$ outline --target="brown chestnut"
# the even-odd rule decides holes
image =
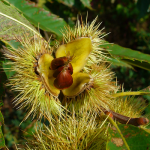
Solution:
[[[59,67],[60,68],[56,69],[53,75],[54,78],[57,78],[58,74],[64,69],[64,70],[68,70],[71,75],[73,74],[73,68],[70,62],[68,65]]]
[[[61,58],[56,58],[52,60],[51,65],[51,69],[54,70],[59,68],[59,67],[63,66],[68,62],[68,58],[66,57],[59,57]]]
[[[54,86],[58,89],[63,90],[61,89],[65,89],[71,86],[73,82],[73,79],[69,71],[67,70],[62,70],[58,75],[56,79],[54,81]]]
[[[59,74],[64,68],[64,66],[62,66],[57,69],[55,71],[53,75],[54,79],[55,77],[56,79]]]

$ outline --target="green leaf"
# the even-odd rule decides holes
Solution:
[[[116,146],[124,146],[122,147],[125,148],[128,150],[130,150],[129,146],[126,141],[124,137],[121,132],[121,131],[118,126],[116,122],[110,117],[108,117],[109,122],[111,123],[117,132],[118,134],[116,135],[118,135],[122,138],[117,139],[119,138],[115,139],[117,138],[113,139],[113,143],[114,142]],[[116,141],[120,141],[119,142],[119,145],[118,144],[117,142],[116,144]],[[106,145],[106,147],[107,147],[107,146]]]
[[[69,6],[67,7],[71,7],[75,4],[75,0],[56,0],[59,2],[63,4]]]
[[[138,60],[132,60],[122,59],[123,62],[129,64],[127,65],[132,65],[136,67],[137,67],[150,71],[150,63],[137,61]]]
[[[1,69],[0,70],[0,100],[4,94],[4,90],[5,92],[4,88],[4,84],[7,79],[6,75],[3,69],[2,68],[2,62],[0,65]],[[0,106],[1,108],[1,103]]]
[[[150,1],[150,0],[138,0],[137,5],[138,8],[140,13],[139,16],[139,18],[141,18],[145,16],[149,7]]]
[[[8,79],[15,74],[15,72],[10,70],[11,66],[12,65],[9,65],[6,63],[10,61],[6,59],[3,63],[2,65],[4,70],[7,77],[7,79]]]
[[[5,0],[0,0],[0,39],[2,39],[4,41],[12,40],[17,38],[18,39],[22,40],[25,36],[31,37],[35,34],[39,35],[39,34],[26,18],[20,13],[18,12],[14,6],[10,4]]]
[[[2,64],[4,60],[2,59],[2,55],[0,52],[0,59],[1,57],[0,64],[0,108],[2,106],[1,101],[1,99],[4,94],[4,86],[5,82],[7,79],[7,77],[2,67]],[[1,48],[1,44],[0,42],[0,46]]]
[[[127,48],[122,47],[116,44],[107,44],[105,45],[100,45],[100,47],[105,49],[108,50],[110,56],[115,57],[119,60],[123,61],[123,62],[128,64],[131,65],[142,68],[148,70],[150,70],[150,55],[142,53],[138,51]]]
[[[121,67],[119,66],[124,67],[125,67],[133,69],[133,67],[129,64],[119,59],[114,58],[110,57],[107,57],[107,59],[111,64],[112,65]]]
[[[17,49],[20,47],[22,47],[21,43],[15,40],[12,40],[6,43],[9,44],[5,46],[9,47],[10,45],[12,48]]]
[[[138,51],[123,47],[116,44],[108,44],[107,45],[103,45],[99,46],[102,47],[102,48],[110,50],[109,52],[111,55],[119,57],[121,59],[129,59],[133,60],[144,61],[150,63],[150,55],[142,53]]]
[[[6,147],[5,146],[5,141],[2,131],[2,126],[4,123],[4,119],[2,114],[0,110],[0,148]]]
[[[43,6],[46,2],[48,0],[38,0],[38,7],[43,7]]]
[[[122,124],[118,125],[118,126],[122,132],[122,133],[126,140],[131,150],[146,150],[150,148],[150,134],[142,129],[143,128],[139,128],[131,125],[125,125]],[[111,136],[110,140],[107,144],[107,150],[121,150],[125,149],[124,144],[121,140],[121,138],[119,134],[118,133],[115,128],[109,128],[109,132]]]
[[[50,32],[54,33],[59,36],[63,36],[62,35],[60,31],[64,28],[65,25],[66,27],[66,22],[61,18],[60,18],[57,16],[48,11],[46,11],[43,7],[42,9],[35,6],[35,4],[32,4],[24,0],[8,0],[9,2],[19,9],[30,22],[37,27],[38,27],[46,31],[50,31]]]
[[[84,6],[90,9],[92,9],[90,2],[90,0],[80,0]]]
[[[5,146],[5,141],[2,131],[2,127],[0,125],[0,148],[6,147]]]
[[[2,100],[0,100],[0,106],[1,108],[4,104]]]
[[[4,119],[2,114],[0,110],[0,127],[3,123],[4,125]]]
[[[3,59],[0,63],[0,69],[1,67],[0,74],[0,90],[1,88],[0,93],[0,99],[2,95],[3,95],[4,91],[3,85],[5,81],[11,77],[11,76],[15,74],[15,72],[10,70],[11,66],[12,65],[9,65],[5,64],[11,60],[5,59]],[[12,41],[8,41],[6,46],[7,48],[11,47],[17,49],[18,47],[22,47],[21,43],[16,41],[17,40],[10,40]],[[2,57],[1,55],[0,57]]]
[[[145,88],[139,91],[143,92],[150,92],[150,86],[149,86]]]

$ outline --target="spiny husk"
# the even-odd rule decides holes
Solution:
[[[104,125],[106,120],[97,122],[95,121],[97,114],[92,113],[85,110],[84,111],[80,111],[80,115],[79,113],[78,115],[74,113],[70,116],[66,115],[66,117],[62,119],[56,119],[55,117],[55,121],[48,117],[50,125],[48,126],[44,125],[43,127],[36,127],[36,132],[34,135],[34,139],[28,141],[27,143],[28,147],[25,149],[30,150],[28,149],[37,150],[78,150],[76,149],[81,150],[85,149],[92,150],[101,150],[105,149],[106,145],[107,137],[107,126]]]
[[[79,19],[76,24],[75,28],[67,27],[62,31],[63,36],[63,40],[61,44],[66,44],[76,39],[86,37],[90,38],[92,43],[92,50],[87,60],[86,67],[85,65],[84,69],[91,69],[87,66],[92,66],[90,65],[95,64],[105,60],[102,58],[106,57],[103,53],[104,49],[100,48],[99,46],[105,43],[106,45],[106,43],[103,39],[104,35],[105,36],[107,35],[103,32],[102,32],[104,28],[100,30],[99,29],[101,23],[95,25],[97,18],[97,16],[92,22],[90,25],[86,20],[86,24],[85,24],[82,22],[80,23]],[[55,46],[57,49],[60,45],[60,42],[57,42]]]
[[[107,65],[104,63],[100,63],[102,64],[96,65],[96,64],[91,66],[90,70],[92,70],[89,72],[90,76],[94,79],[89,84],[85,85],[84,91],[75,97],[73,98],[64,97],[62,103],[63,105],[67,105],[67,107],[70,111],[71,110],[73,105],[76,111],[83,107],[87,107],[89,110],[98,111],[101,109],[101,106],[106,109],[109,110],[111,105],[112,106],[115,102],[115,100],[113,96],[111,95],[114,93],[118,90],[118,87],[116,86],[116,82],[112,81],[114,77],[114,73],[109,70]]]
[[[28,111],[27,118],[33,111],[34,115],[39,114],[43,114],[52,110],[52,112],[60,114],[62,105],[58,101],[62,101],[63,106],[69,105],[71,111],[73,102],[77,110],[83,106],[88,106],[91,111],[94,107],[94,112],[97,108],[99,110],[100,106],[105,107],[103,108],[108,109],[111,104],[112,106],[113,98],[111,94],[118,89],[114,82],[112,82],[112,74],[105,66],[100,64],[100,61],[104,61],[101,50],[99,47],[99,45],[104,43],[102,30],[98,30],[100,24],[94,26],[96,19],[89,25],[88,22],[84,25],[78,22],[74,30],[69,27],[65,29],[67,30],[63,32],[63,44],[67,44],[67,43],[79,38],[86,37],[90,38],[92,43],[92,50],[87,59],[87,63],[81,72],[89,74],[93,78],[90,82],[86,84],[84,90],[80,91],[77,95],[70,99],[64,95],[63,102],[61,96],[57,97],[53,97],[50,91],[47,90],[45,85],[41,79],[39,74],[37,70],[38,60],[42,55],[47,53],[51,55],[54,52],[53,49],[56,49],[60,46],[59,44],[52,49],[49,47],[47,42],[40,38],[34,38],[33,40],[27,39],[22,42],[23,48],[16,49],[5,51],[5,56],[14,61],[9,63],[12,67],[11,70],[17,73],[10,80],[10,85],[14,91],[18,91],[20,92],[15,99],[15,103],[20,107],[18,108],[27,107]],[[98,66],[94,65],[98,63]]]
[[[132,97],[130,96],[126,97],[120,97],[116,98],[115,103],[114,102],[110,109],[115,112],[128,117],[135,118],[141,117],[143,112],[147,106],[145,100],[142,100],[138,98],[135,98],[133,95]]]
[[[16,106],[17,104],[18,108],[21,108],[26,107],[27,110],[28,108],[28,113],[25,119],[32,113],[33,113],[34,118],[37,113],[40,117],[40,115],[46,113],[44,112],[60,113],[61,109],[60,107],[59,100],[55,98],[45,89],[44,85],[41,80],[39,75],[37,75],[36,67],[38,58],[42,55],[42,54],[47,53],[51,54],[52,52],[51,48],[50,48],[48,43],[42,39],[34,38],[32,40],[25,38],[27,39],[22,42],[21,41],[22,46],[23,47],[18,49],[12,48],[8,49],[4,49],[4,54],[7,58],[12,60],[13,61],[6,64],[11,65],[10,71],[11,70],[17,72],[14,76],[9,79],[10,83],[8,85],[12,87],[12,90],[19,92],[19,94],[15,97],[14,102]]]

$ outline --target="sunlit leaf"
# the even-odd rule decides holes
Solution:
[[[59,36],[63,36],[62,35],[60,31],[62,29],[63,29],[66,24],[64,20],[55,15],[48,11],[43,8],[42,9],[37,7],[36,6],[34,3],[31,3],[24,0],[7,0],[16,7],[21,11],[22,11],[23,14],[31,23],[37,27],[38,27],[46,31],[50,31],[50,32],[54,33]]]
[[[17,38],[21,40],[24,38],[22,37],[28,36],[28,38],[32,37],[34,34],[39,35],[39,34],[26,18],[19,12],[18,12],[14,6],[10,4],[6,1],[4,0],[0,0],[0,39],[4,40],[5,41],[12,40]]]

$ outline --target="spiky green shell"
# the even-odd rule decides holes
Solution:
[[[91,71],[87,73],[89,73],[92,79],[88,84],[86,84],[83,91],[75,97],[74,98],[64,97],[62,104],[68,105],[67,106],[68,109],[72,109],[72,106],[75,106],[73,107],[77,112],[80,108],[85,107],[89,109],[89,110],[98,111],[102,108],[100,107],[102,107],[108,110],[110,109],[110,106],[114,105],[115,101],[115,99],[112,95],[118,90],[118,88],[113,80],[114,76],[114,73],[110,71],[110,70],[105,63],[100,63],[102,64],[96,65],[96,64],[91,66]]]
[[[57,119],[56,121],[52,121],[50,117],[49,120],[50,126],[48,126],[44,125],[44,126],[40,128],[36,126],[36,132],[34,135],[34,139],[30,140],[28,140],[26,149],[28,150],[30,149],[37,150],[35,149],[48,150],[59,150],[57,149],[66,150],[82,150],[86,149],[91,150],[104,150],[106,146],[107,136],[107,130],[106,126],[104,126],[106,120],[97,122],[95,120],[97,115],[93,113],[88,112],[84,110],[85,111],[80,111],[79,115],[74,113],[70,116],[66,116],[63,120],[61,119]],[[82,113],[82,118],[81,115]]]
[[[27,39],[22,42],[23,48],[16,49],[5,51],[5,56],[14,61],[9,63],[12,65],[12,70],[17,73],[10,79],[10,85],[14,91],[20,92],[15,99],[15,103],[21,108],[26,106],[28,110],[28,117],[33,111],[34,115],[39,114],[43,114],[46,112],[60,113],[62,105],[65,107],[69,106],[71,111],[72,103],[78,111],[83,106],[88,106],[91,111],[94,107],[94,111],[98,109],[99,110],[101,106],[108,110],[113,101],[112,93],[114,93],[118,88],[112,80],[113,78],[112,73],[104,64],[100,63],[103,59],[102,52],[99,45],[104,43],[102,30],[98,30],[100,24],[94,26],[96,19],[89,25],[88,23],[84,24],[80,24],[78,20],[76,27],[72,30],[69,26],[63,33],[63,45],[58,44],[51,48],[48,46],[47,42],[40,38],[34,38],[33,40]],[[63,97],[58,89],[55,96],[48,87],[54,87],[53,81],[48,81],[51,80],[49,74],[50,70],[48,64],[47,57],[43,57],[43,55],[53,57],[50,55],[54,54],[55,56],[62,57],[61,55],[64,55],[66,50],[73,56],[74,60],[72,60],[73,67],[75,72],[72,76],[74,81],[72,86],[73,88],[62,90]],[[43,70],[45,67],[45,63],[47,69]],[[67,96],[71,94],[71,98]],[[49,86],[46,84],[51,84]],[[83,61],[79,60],[83,59]]]
[[[128,96],[129,97],[120,97],[116,98],[115,103],[112,104],[110,108],[113,111],[122,115],[127,116],[132,118],[136,118],[141,117],[143,112],[147,106],[145,100],[142,100],[138,98],[135,98],[133,95],[132,97]]]
[[[73,105],[75,109],[75,110],[79,110],[80,108],[88,106],[88,109],[93,110],[91,109],[98,110],[99,110],[101,106],[105,108],[105,109],[109,109],[109,107],[113,102],[114,104],[114,99],[111,93],[115,93],[118,89],[118,88],[113,81],[112,81],[114,77],[112,72],[107,68],[105,64],[101,63],[105,61],[104,59],[103,50],[98,46],[105,43],[104,39],[102,38],[106,35],[99,28],[100,24],[96,25],[95,24],[97,19],[98,18],[94,19],[92,23],[90,24],[86,22],[86,24],[83,23],[78,20],[76,25],[75,28],[65,27],[66,28],[62,31],[63,37],[63,38],[62,42],[57,42],[55,46],[54,45],[55,52],[56,53],[54,53],[57,58],[58,54],[58,51],[65,51],[60,55],[61,57],[65,55],[65,53],[69,53],[69,49],[71,54],[72,52],[72,48],[64,50],[60,50],[63,48],[67,47],[67,44],[74,43],[75,40],[77,44],[72,44],[75,48],[78,43],[77,42],[78,38],[80,43],[81,41],[80,39],[84,38],[88,38],[90,40],[91,46],[91,50],[87,58],[83,68],[80,71],[80,73],[85,73],[89,75],[89,78],[87,81],[84,81],[84,77],[83,79],[81,75],[77,75],[80,77],[74,77],[74,82],[78,82],[80,86],[73,86],[73,84],[70,88],[63,91],[64,95],[65,96],[60,97],[60,101],[62,102],[63,106],[67,106],[71,111]],[[86,51],[85,46],[83,46],[84,51]],[[76,90],[77,88],[81,90]],[[79,56],[74,56],[77,57]]]
[[[91,39],[92,45],[92,50],[88,58],[85,66],[84,69],[91,69],[87,66],[91,66],[93,64],[101,62],[105,56],[104,54],[103,56],[103,49],[98,46],[105,43],[103,37],[107,35],[103,32],[102,32],[104,28],[100,30],[99,31],[100,23],[96,25],[95,25],[97,18],[95,18],[90,25],[87,21],[85,25],[82,21],[81,24],[79,20],[78,20],[75,27],[73,28],[67,27],[66,26],[64,30],[62,30],[63,37],[63,41],[61,43],[66,44],[75,40],[76,39],[86,37]],[[55,46],[56,49],[60,46],[60,42],[57,42]]]
[[[12,91],[13,90],[19,93],[15,98],[14,100],[15,104],[16,105],[20,108],[26,107],[28,109],[28,113],[26,117],[27,118],[32,112],[34,116],[38,114],[39,116],[44,114],[46,112],[59,113],[61,109],[60,108],[59,100],[58,99],[53,97],[46,89],[44,84],[43,84],[41,79],[36,69],[37,63],[38,60],[40,56],[46,53],[50,54],[53,52],[52,51],[48,44],[42,39],[38,39],[37,38],[30,40],[26,39],[25,41],[21,42],[22,46],[22,48],[17,49],[13,48],[7,49],[4,50],[4,54],[7,58],[12,60],[12,62],[8,62],[9,65],[11,65],[11,71],[15,71],[17,73],[9,79],[10,83],[8,85],[12,87]]]

